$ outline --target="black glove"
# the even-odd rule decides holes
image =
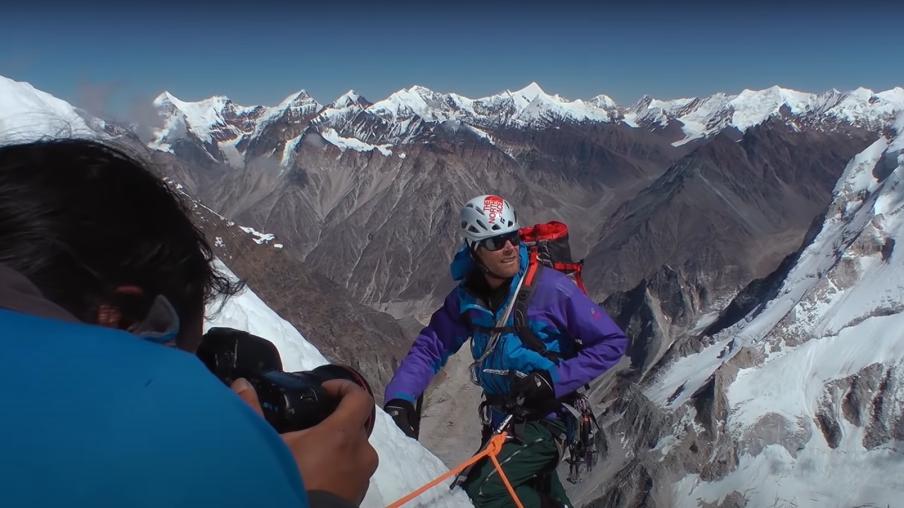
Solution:
[[[539,370],[531,373],[526,377],[514,380],[511,385],[511,393],[517,403],[525,409],[533,413],[547,413],[556,409],[558,405],[555,395],[555,389],[550,374],[544,370]]]
[[[417,426],[419,422],[413,403],[400,399],[394,399],[387,402],[384,406],[385,412],[390,415],[398,427],[409,437],[417,439]]]

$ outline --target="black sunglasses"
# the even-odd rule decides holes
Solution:
[[[518,230],[484,239],[479,242],[478,245],[489,251],[496,251],[502,249],[505,245],[506,242],[510,242],[515,247],[519,245],[520,241],[520,236]]]

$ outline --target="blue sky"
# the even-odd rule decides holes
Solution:
[[[479,97],[538,81],[548,92],[581,99],[605,92],[621,103],[631,103],[644,94],[668,98],[780,85],[808,91],[865,86],[878,90],[904,85],[901,43],[904,2],[863,1],[840,3],[761,2],[757,4],[630,2],[628,6],[562,0],[546,2],[363,3],[335,1],[318,3],[261,1],[194,3],[190,8],[159,1],[145,7],[128,6],[128,2],[51,4],[35,0],[4,11],[0,19],[0,75],[23,80],[94,112],[124,117],[164,89],[185,100],[196,100],[219,93],[243,104],[273,104],[302,87],[324,104],[352,87],[373,101],[412,84]]]

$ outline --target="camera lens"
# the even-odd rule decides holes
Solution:
[[[280,433],[308,428],[321,422],[335,410],[339,401],[330,398],[322,386],[323,382],[335,379],[349,380],[360,386],[373,396],[373,391],[363,375],[353,368],[342,365],[323,365],[311,371],[295,372],[284,372],[277,348],[269,341],[246,332],[227,328],[213,328],[205,334],[197,354],[207,367],[228,386],[239,377],[245,378],[254,386],[265,418]],[[375,406],[366,425],[368,436],[372,432],[375,421]]]
[[[345,365],[331,364],[327,364],[318,367],[309,372],[316,377],[322,382],[334,379],[343,379],[352,381],[364,389],[373,398],[373,391],[364,376],[353,368]],[[366,426],[368,436],[372,433],[375,422],[375,407],[374,407],[368,420]]]

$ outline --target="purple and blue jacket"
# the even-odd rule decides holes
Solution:
[[[562,358],[558,364],[525,345],[516,333],[510,332],[501,335],[494,350],[482,361],[477,374],[477,382],[489,396],[509,394],[511,374],[525,374],[542,369],[548,371],[554,383],[557,397],[565,396],[599,376],[617,363],[628,347],[628,338],[603,309],[582,292],[570,278],[555,269],[541,269],[533,284],[533,292],[527,308],[527,323],[550,351]],[[420,333],[386,389],[385,400],[402,399],[413,403],[424,391],[433,377],[470,337],[472,357],[476,360],[482,356],[490,338],[489,329],[495,327],[509,306],[516,287],[529,266],[528,250],[523,244],[520,248],[520,272],[512,279],[507,300],[494,312],[466,289],[464,281],[446,297],[444,305],[432,315],[430,322]],[[463,281],[476,266],[466,247],[457,253],[451,265],[453,280]],[[515,319],[511,316],[503,326],[513,327]]]

